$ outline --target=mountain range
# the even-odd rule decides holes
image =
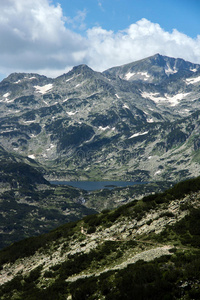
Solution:
[[[54,79],[36,74],[13,73],[0,83],[0,236],[0,294],[2,300],[24,299],[28,300],[45,299],[89,300],[170,299],[200,299],[200,177],[190,178],[199,175],[200,139],[199,133],[200,119],[200,65],[157,54],[151,57],[129,64],[109,69],[102,73],[94,71],[86,65],[75,66],[70,72]],[[127,187],[88,192],[70,186],[52,185],[48,180],[128,180],[146,183]],[[187,180],[174,185],[175,181]]]
[[[125,65],[112,68],[103,72],[96,72],[85,65],[77,66],[67,73],[54,79],[36,74],[14,73],[3,80],[0,84],[0,143],[4,149],[25,156],[39,164],[46,179],[53,180],[119,180],[142,181],[178,181],[199,175],[200,138],[199,134],[200,96],[200,65],[157,54],[145,59]]]

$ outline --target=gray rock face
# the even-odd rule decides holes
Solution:
[[[0,83],[0,144],[7,150],[17,152],[37,161],[45,166],[47,178],[52,179],[60,178],[65,179],[102,179],[143,181],[152,180],[180,180],[199,175],[199,150],[200,138],[199,134],[200,96],[200,65],[156,54],[157,55],[126,65],[110,69],[102,73],[96,72],[85,65],[76,66],[69,72],[57,78],[52,79],[36,74],[12,74]]]

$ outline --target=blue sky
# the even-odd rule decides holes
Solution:
[[[200,0],[194,0],[78,0],[0,0],[0,80],[14,72],[29,72],[43,74],[50,77],[55,77],[67,72],[75,65],[86,64],[97,71],[102,71],[111,67],[132,62],[158,53],[173,57],[179,57],[192,62],[200,64]]]
[[[200,32],[200,0],[120,0],[77,0],[69,1],[63,0],[53,1],[54,4],[60,3],[65,15],[73,19],[81,11],[86,14],[85,21],[86,28],[90,28],[98,25],[107,30],[112,30],[114,31],[123,30],[131,24],[136,22],[144,17],[154,23],[159,23],[165,30],[170,31],[175,28],[179,31],[184,33],[192,37],[196,37]],[[73,28],[77,31],[81,29]]]

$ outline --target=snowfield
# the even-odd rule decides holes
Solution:
[[[187,85],[194,84],[200,82],[200,76],[196,77],[190,78],[187,78],[185,81]]]
[[[51,89],[52,89],[53,85],[54,84],[46,84],[48,85],[40,86],[35,86],[33,87],[37,90],[36,91],[42,94],[44,94]]]
[[[168,63],[167,65],[167,69],[166,67],[165,72],[169,77],[169,75],[177,73],[178,71],[175,67],[174,65],[173,70],[169,65]]]
[[[143,78],[144,81],[148,80],[148,78],[152,77],[146,72],[139,72],[135,73],[134,71],[134,73],[128,72],[124,77],[125,80],[129,80],[134,76],[144,77]]]
[[[159,93],[154,93],[142,92],[141,95],[143,98],[147,98],[152,100],[156,103],[164,102],[164,101],[169,103],[171,106],[175,106],[179,104],[180,101],[187,97],[190,93],[181,93],[174,95],[163,94],[165,95],[163,96],[159,96]]]
[[[148,80],[148,78],[152,77],[146,72],[138,72],[137,74],[144,77],[143,80],[146,80],[144,81]]]
[[[133,73],[129,72],[125,75],[125,79],[128,80],[137,73]]]

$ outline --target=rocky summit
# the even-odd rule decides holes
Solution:
[[[75,66],[70,72],[54,79],[36,74],[15,73],[10,75],[0,83],[0,144],[6,150],[25,156],[41,165],[46,179],[87,180],[120,180],[143,181],[178,181],[199,175],[200,139],[199,133],[200,105],[200,65],[157,54],[145,59],[125,65],[109,69],[101,73],[94,71],[86,65]]]

